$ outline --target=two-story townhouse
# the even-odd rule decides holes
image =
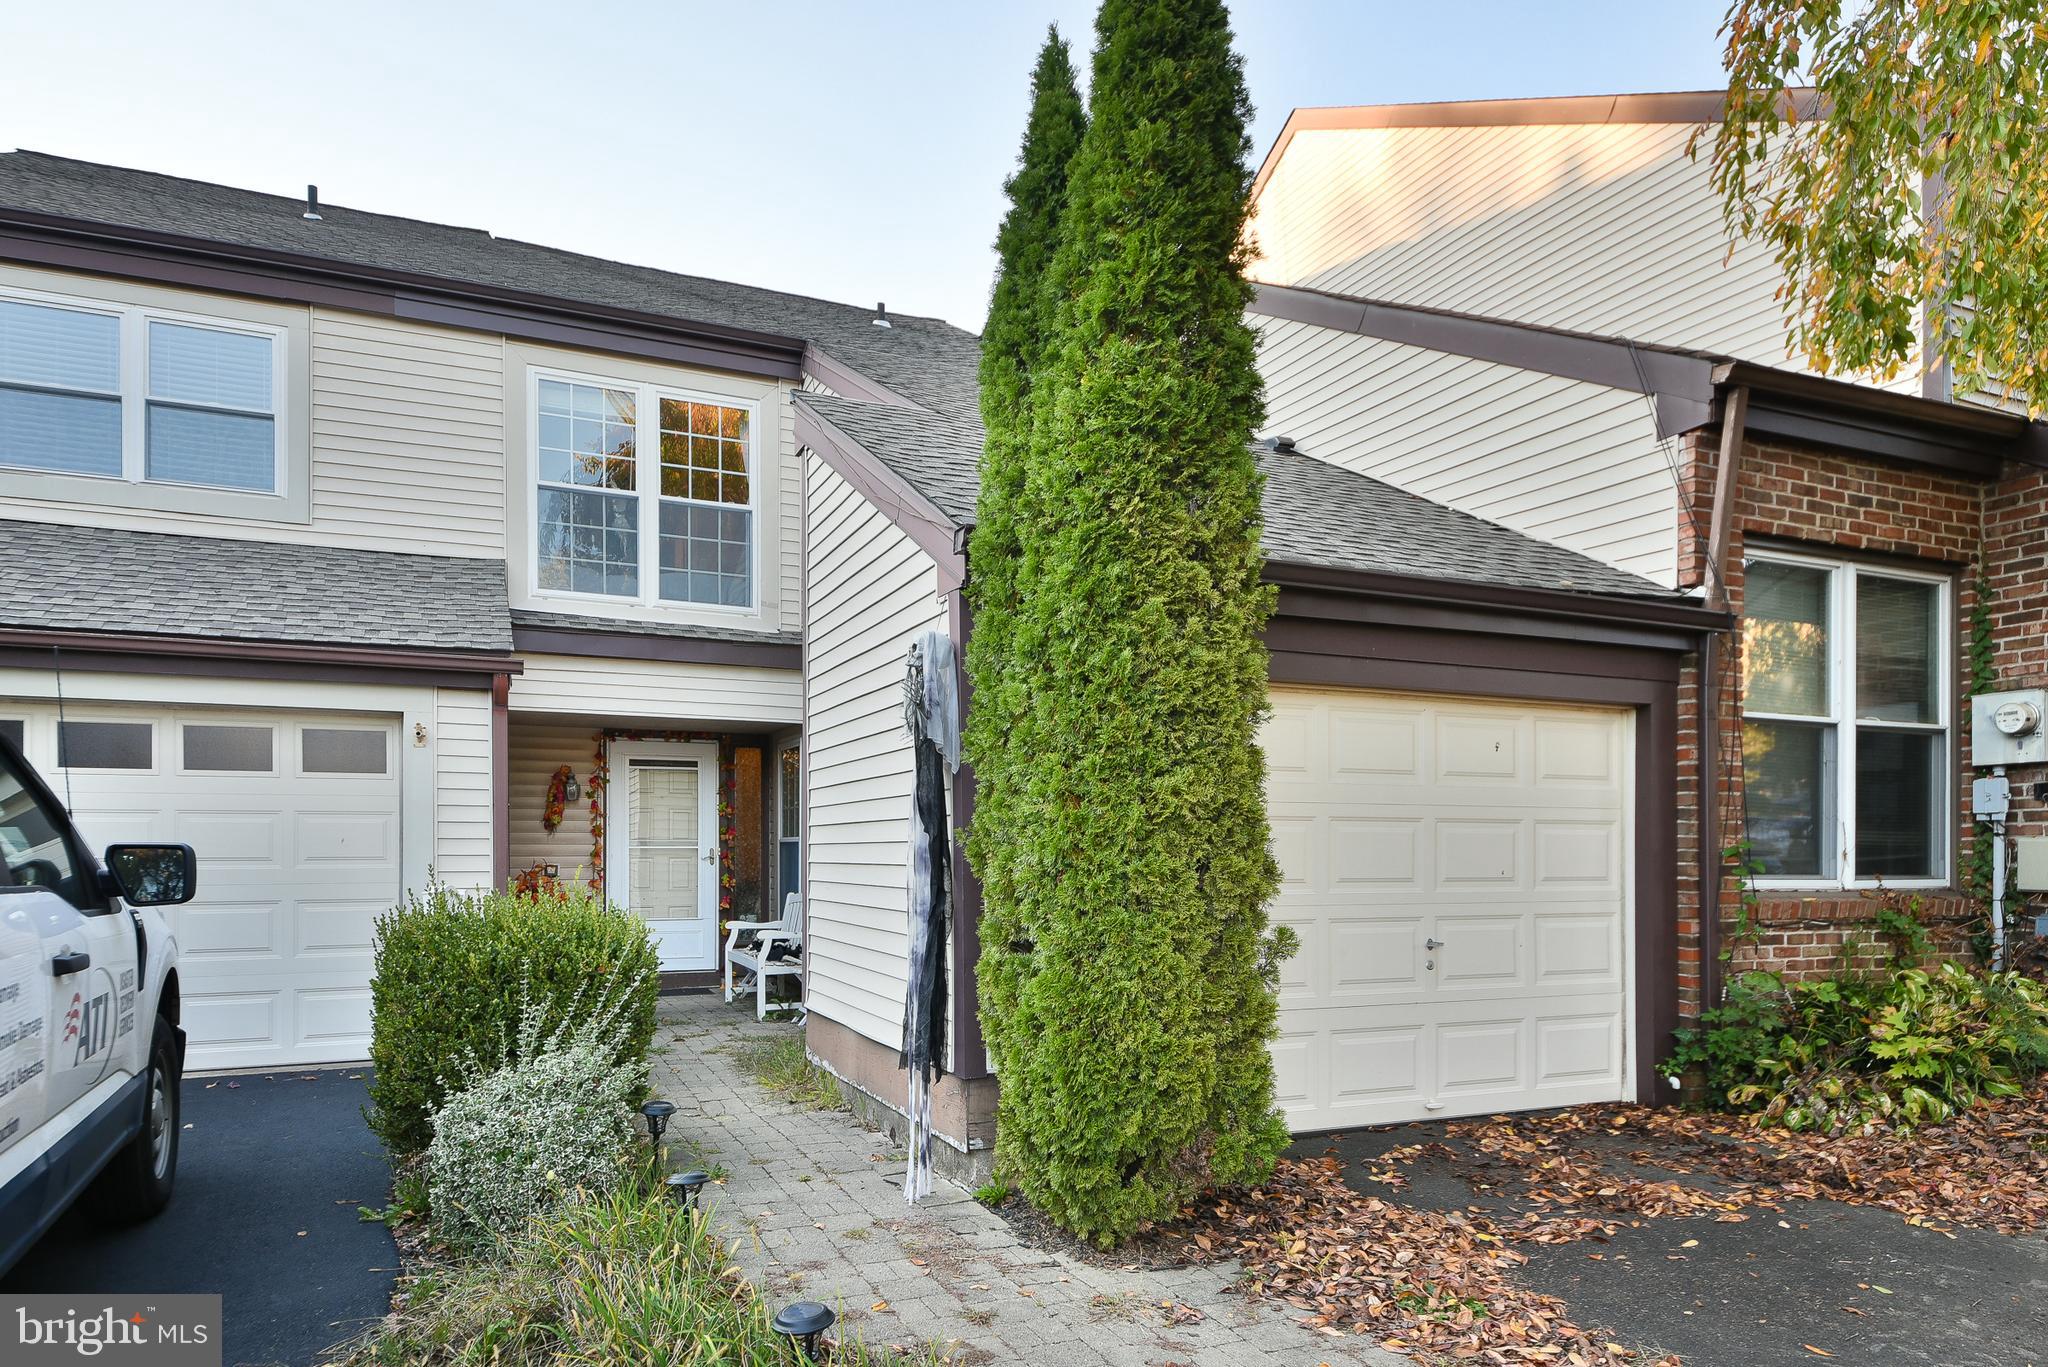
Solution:
[[[836,376],[853,364],[917,394],[920,353],[974,345],[946,324],[614,263],[457,228],[18,151],[0,158],[0,728],[47,771],[93,836],[183,840],[200,851],[203,895],[175,916],[183,951],[182,1009],[196,1067],[312,1063],[366,1056],[373,918],[433,878],[456,887],[499,885],[528,870],[591,883],[651,922],[668,982],[711,981],[720,962],[720,918],[772,915],[801,881],[802,495],[791,394],[808,373]]]
[[[1971,640],[1986,621],[2001,683],[2043,683],[2043,605],[2029,594],[2048,554],[2048,430],[2018,414],[1959,404],[1915,376],[1879,387],[1812,375],[1786,360],[1771,261],[1750,245],[1730,252],[1704,171],[1686,152],[1718,94],[1298,112],[1257,179],[1258,325],[1269,409],[1265,543],[1280,606],[1271,628],[1268,810],[1284,881],[1273,911],[1304,943],[1284,972],[1275,1056],[1279,1101],[1298,1130],[1669,1094],[1655,1068],[1724,965],[1816,971],[1865,956],[1879,888],[1909,896],[1950,948],[1983,908],[1968,884]],[[979,428],[930,422],[897,396],[808,391],[796,399],[813,503],[806,556],[833,555],[826,528],[851,528],[885,567],[843,590],[813,582],[806,632],[873,621],[865,665],[812,697],[811,763],[833,750],[820,724],[839,709],[868,716],[888,703],[914,630],[946,622],[964,640],[972,614],[931,605],[971,573],[960,552],[974,515]],[[889,787],[811,795],[813,860],[842,838],[892,880],[885,895],[810,878],[811,916],[852,921],[862,950],[817,963],[810,1047],[890,1124],[904,1097],[893,1049],[902,992],[899,868],[909,761],[896,738]],[[972,886],[960,867],[950,1068],[934,1095],[937,1134],[970,1171],[994,1133],[996,1092],[974,1028]],[[1715,853],[1744,839],[1766,872],[1746,903]],[[2018,781],[2023,822],[2040,829],[2032,787]],[[971,774],[955,787],[955,821],[972,805]]]
[[[1871,960],[1875,911],[1885,897],[1912,904],[1950,951],[1984,924],[1990,851],[1971,813],[1971,693],[2048,684],[2040,582],[2048,540],[2048,432],[2008,396],[1952,395],[1944,367],[1910,365],[1892,379],[1814,376],[1788,348],[1776,265],[1760,243],[1728,242],[1707,165],[1722,92],[1296,110],[1261,167],[1254,191],[1262,352],[1271,427],[1310,453],[1583,552],[1738,614],[1734,632],[1708,635],[1683,667],[1676,826],[1682,873],[1673,897],[1682,1014],[1717,1000],[1726,976],[1755,966],[1808,974]],[[2045,831],[2037,764],[2013,769],[2015,831]],[[2019,926],[2031,888],[2012,888],[2003,921]]]

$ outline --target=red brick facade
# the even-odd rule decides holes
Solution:
[[[1944,953],[1967,953],[1970,926],[1984,909],[1961,889],[1972,840],[1967,694],[1971,671],[1969,646],[1980,576],[1985,583],[1994,635],[1994,664],[2000,688],[2048,682],[2048,599],[2048,471],[2031,470],[1994,484],[1792,444],[1750,442],[1744,449],[1729,540],[1727,593],[1731,611],[1742,612],[1745,546],[1758,541],[1951,573],[1953,585],[1956,768],[1954,786],[1956,840],[1949,888],[1892,896],[1918,898],[1919,915]],[[1719,911],[1725,977],[1758,967],[1803,977],[1835,971],[1848,962],[1868,966],[1884,955],[1872,925],[1880,904],[1873,893],[1759,891],[1746,915],[1740,881],[1730,875],[1720,886]],[[1694,1015],[1703,992],[1700,881],[1701,830],[1699,758],[1701,690],[1696,658],[1681,682],[1678,815],[1681,885],[1677,893],[1681,1013]],[[1742,839],[1741,646],[1739,635],[1723,644],[1710,693],[1716,695],[1720,756],[1716,811],[1720,848]],[[1703,432],[1687,440],[1689,515],[1681,517],[1681,566],[1693,586],[1705,572],[1718,451],[1717,435]],[[2048,778],[2046,770],[2013,772],[2017,834],[2048,831],[2032,784]],[[2007,899],[2008,920],[2019,920],[2017,897]]]

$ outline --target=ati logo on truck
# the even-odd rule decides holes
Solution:
[[[96,1056],[109,1043],[108,1024],[109,994],[102,992],[86,1003],[81,994],[75,992],[66,1015],[61,1042],[67,1044],[75,1043],[73,1065]]]

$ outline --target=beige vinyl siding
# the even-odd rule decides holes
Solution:
[[[303,346],[289,349],[290,363],[310,368],[308,411],[286,413],[287,428],[309,422],[308,517],[294,520],[282,505],[277,519],[29,497],[0,498],[0,516],[67,524],[390,551],[498,558],[505,554],[503,370],[499,338],[314,308]],[[70,278],[63,290],[77,296],[122,299],[121,287]],[[182,293],[166,297],[187,311],[207,316],[210,296]],[[49,286],[49,278],[16,273],[7,276],[17,284]]]
[[[1670,447],[1658,444],[1650,404],[1643,396],[1300,323],[1254,316],[1261,335],[1260,367],[1268,385],[1266,434],[1291,436],[1304,453],[1358,470],[1409,491],[1586,554],[1667,585],[1676,574],[1678,501]]]
[[[588,877],[593,869],[589,811],[589,779],[596,751],[596,725],[512,714],[509,729],[509,866],[514,875],[537,864],[554,864],[564,881]],[[547,788],[556,769],[564,763],[572,767],[582,796],[566,805],[561,825],[552,833],[542,828]]]
[[[1805,368],[1789,351],[1776,289],[1781,277],[1768,249],[1751,241],[1730,252],[1704,146],[1697,161],[1687,155],[1691,124],[1601,124],[1306,130],[1294,135],[1259,196],[1254,227],[1263,256],[1252,268],[1257,279],[1723,353],[1760,363]],[[1918,377],[1909,373],[1888,386],[1915,390]]]
[[[779,441],[777,456],[780,470],[775,505],[763,511],[768,526],[776,528],[780,544],[779,565],[779,584],[774,586],[779,598],[780,628],[785,631],[800,630],[802,619],[802,455],[795,436],[793,389],[783,385],[776,394],[776,418]]]
[[[510,708],[515,711],[615,718],[620,725],[639,719],[684,729],[728,729],[734,724],[789,725],[802,720],[801,671],[758,667],[549,655],[524,655],[524,671],[511,680]]]
[[[437,691],[434,732],[434,872],[440,881],[455,888],[487,887],[493,881],[493,822],[491,704],[488,691],[469,689],[441,689]],[[401,745],[410,744],[410,737],[400,736]]]
[[[910,740],[902,724],[900,687],[906,650],[915,636],[947,624],[934,561],[815,456],[805,466],[809,596],[805,634],[807,730],[803,741],[806,796],[807,995],[811,1010],[888,1046],[899,1045],[906,975],[906,853],[914,768]]]

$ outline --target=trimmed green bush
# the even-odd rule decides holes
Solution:
[[[523,1002],[538,1003],[545,1030],[602,1002],[619,1001],[623,1024],[617,1056],[643,1086],[658,989],[658,960],[643,921],[615,910],[579,886],[535,895],[459,892],[436,885],[377,920],[370,1125],[395,1156],[419,1152],[432,1138],[432,1116],[447,1099],[451,1083],[500,1066],[515,1056]]]
[[[1000,1088],[998,1170],[1063,1227],[1103,1244],[1175,1214],[1201,1189],[1263,1181],[1285,1140],[1267,1047],[1276,1025],[1265,908],[1278,883],[1268,839],[1257,725],[1266,708],[1267,659],[1259,637],[1274,600],[1261,581],[1260,476],[1248,444],[1263,413],[1244,274],[1249,105],[1224,6],[1211,0],[1107,0],[1098,17],[1088,128],[1072,166],[1060,236],[1047,276],[1047,344],[1029,379],[1030,437],[1007,565],[974,567],[1014,583],[1014,624],[974,677],[996,679],[1001,739],[982,731],[976,760],[1002,745],[1005,758],[981,770],[973,847],[984,875],[982,1017]]]
[[[615,1004],[610,1011],[545,1027],[543,1010],[529,1003],[517,1035],[516,1060],[467,1081],[436,1113],[425,1165],[431,1210],[437,1232],[451,1245],[484,1250],[524,1231],[529,1221],[577,1196],[605,1197],[629,1180],[635,1136],[631,1106],[642,1080],[637,1070],[618,1061],[625,1026]]]
[[[2017,973],[1978,972],[1947,962],[1930,972],[1908,967],[1880,974],[1786,983],[1773,973],[1747,972],[1729,986],[1723,1006],[1702,1013],[1700,1029],[1682,1032],[1666,1070],[1672,1077],[1699,1068],[1713,1104],[1755,1114],[1760,1124],[1833,1134],[1882,1126],[1904,1129],[1942,1120],[1983,1099],[2018,1095],[2027,1079],[2048,1065],[2048,988]]]

